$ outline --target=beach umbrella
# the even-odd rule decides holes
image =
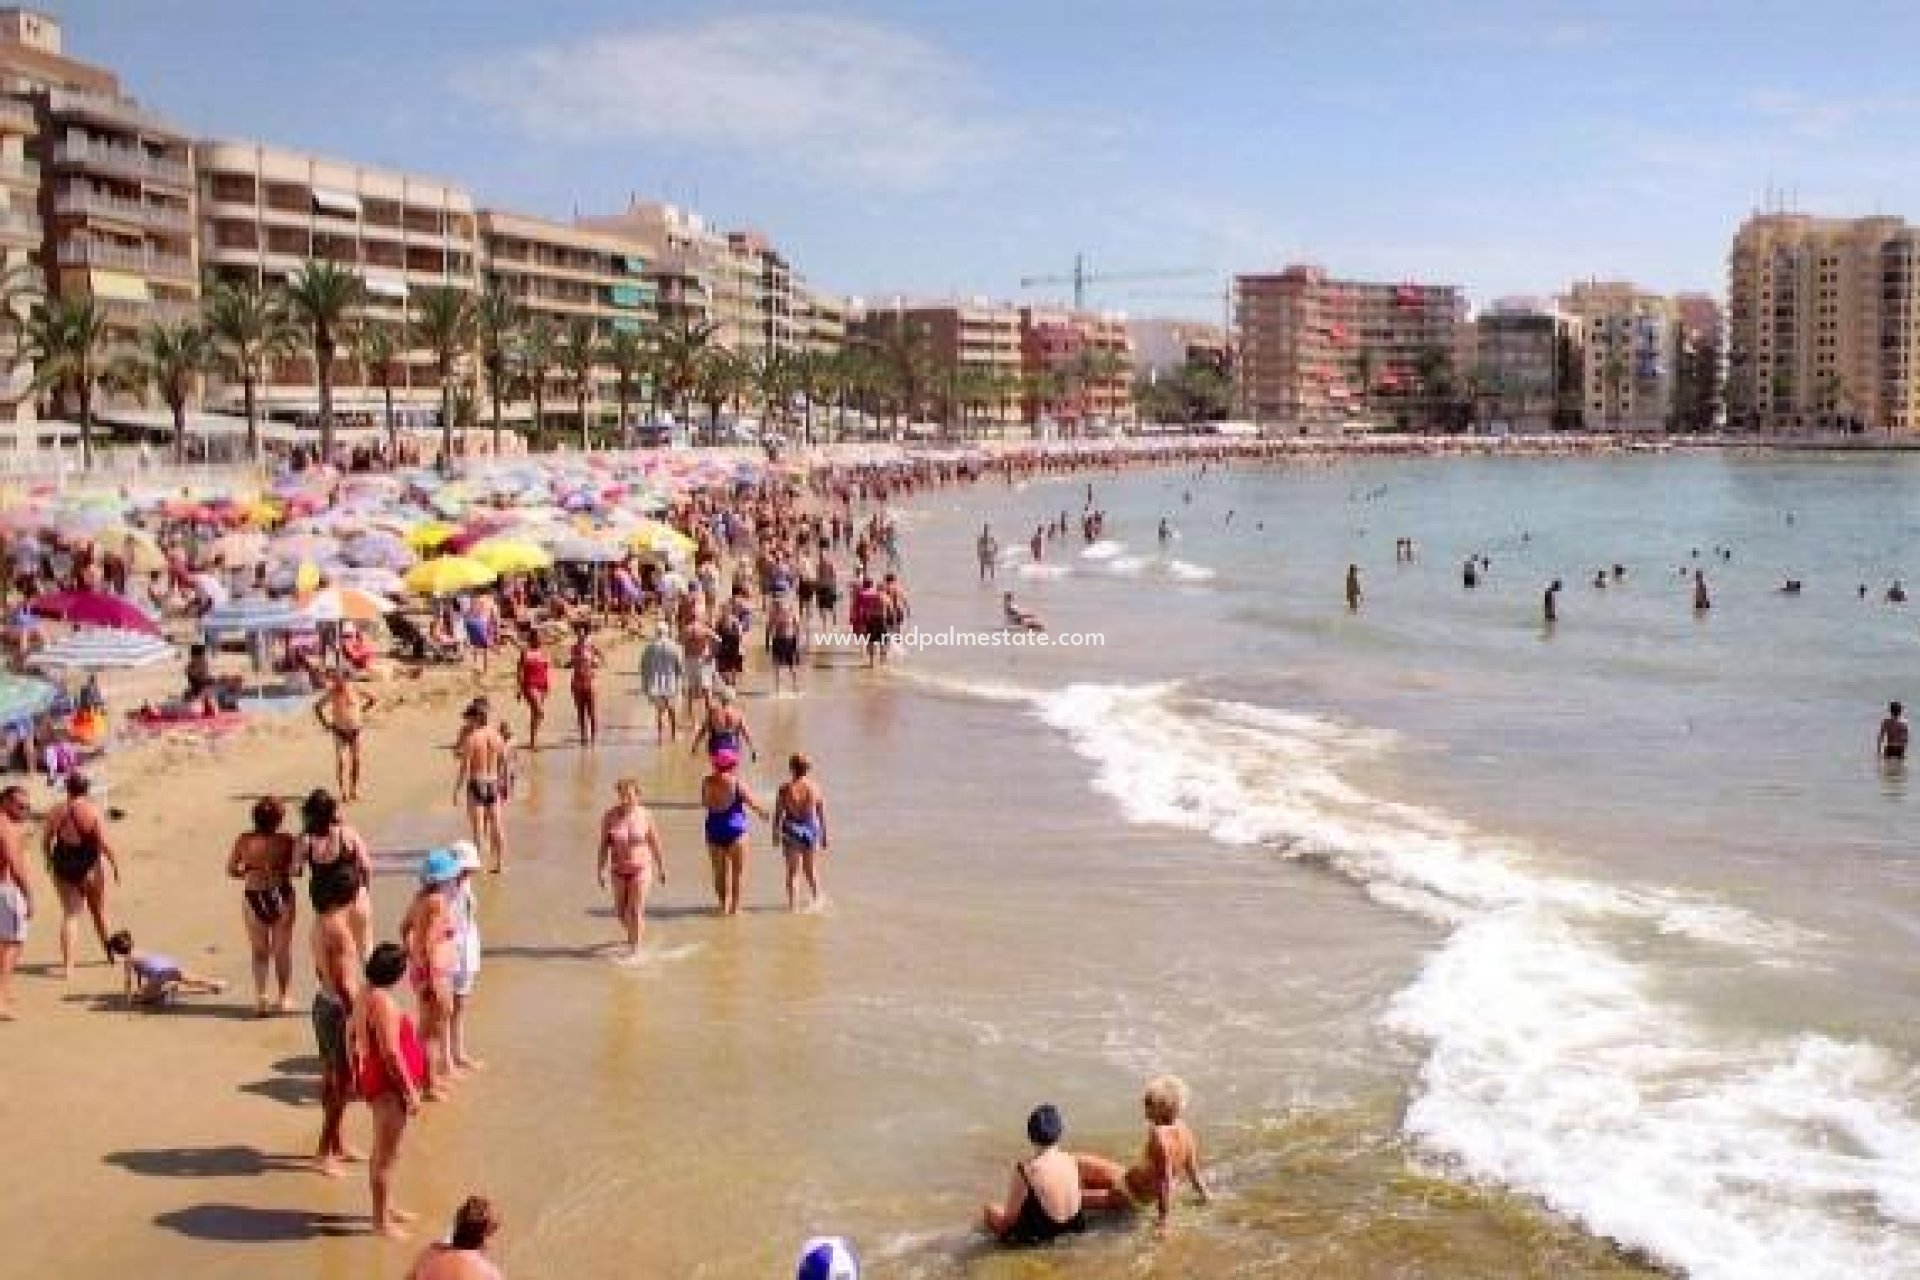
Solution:
[[[79,591],[46,594],[35,599],[26,606],[35,616],[67,622],[77,626],[106,627],[158,635],[159,628],[155,621],[131,601],[105,592]]]
[[[203,637],[212,640],[224,635],[234,634],[247,635],[291,632],[311,629],[313,620],[285,601],[263,597],[249,597],[220,605],[201,617],[200,626]]]
[[[289,535],[277,539],[270,545],[269,554],[276,560],[292,562],[307,561],[317,562],[339,558],[341,547],[339,540],[327,535],[307,533]]]
[[[660,522],[648,520],[642,522],[627,533],[626,542],[639,550],[654,552],[659,555],[690,557],[695,553],[697,543],[691,537]]]
[[[338,586],[356,588],[373,594],[389,596],[405,591],[405,583],[398,573],[386,568],[349,566],[331,570],[331,576]]]
[[[58,700],[60,691],[53,683],[37,678],[0,672],[0,725],[16,725],[44,712]]]
[[[468,557],[453,556],[424,561],[408,571],[403,580],[407,589],[417,594],[433,596],[445,595],[489,585],[497,579],[496,572],[480,561]]]
[[[142,632],[105,627],[85,627],[55,642],[30,659],[29,665],[49,669],[100,671],[141,668],[168,661],[176,655],[174,647],[156,636]]]
[[[106,529],[95,538],[95,545],[105,554],[117,555],[124,559],[134,572],[149,572],[167,567],[167,557],[151,534],[144,530],[123,525]]]
[[[448,539],[460,532],[459,526],[440,520],[427,520],[408,529],[405,535],[406,545],[417,550],[430,550],[438,547]]]
[[[575,536],[561,539],[553,543],[549,548],[554,561],[559,563],[600,564],[616,563],[625,558],[624,550],[616,546],[586,538]]]
[[[257,532],[233,532],[216,539],[209,550],[222,563],[229,566],[244,566],[258,563],[266,557],[268,544],[265,536]]]
[[[549,553],[534,543],[503,538],[492,538],[479,543],[471,549],[470,555],[501,575],[539,571],[550,568],[555,561]]]
[[[343,548],[342,557],[349,564],[358,567],[375,567],[398,570],[410,567],[417,558],[405,539],[387,532],[369,532],[351,540]]]
[[[356,587],[332,587],[317,593],[302,606],[301,612],[315,622],[343,622],[370,623],[379,621],[385,614],[393,612],[397,607],[394,602],[374,593]]]

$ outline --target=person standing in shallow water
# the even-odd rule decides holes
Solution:
[[[1876,742],[1876,751],[1880,758],[1890,763],[1905,760],[1909,739],[1909,724],[1905,721],[1903,704],[1899,701],[1894,701],[1889,704],[1887,715],[1880,724]]]
[[[786,863],[786,894],[790,912],[799,910],[796,880],[803,875],[809,891],[811,908],[817,909],[825,903],[817,871],[817,859],[828,848],[824,793],[811,775],[811,762],[805,754],[795,753],[790,759],[790,780],[780,787],[776,796],[773,826]]]
[[[1350,564],[1347,571],[1345,586],[1345,595],[1347,606],[1351,612],[1358,612],[1363,599],[1359,570],[1357,565]]]
[[[1543,622],[1550,627],[1557,623],[1557,598],[1563,587],[1562,581],[1557,578],[1550,583],[1543,596]]]
[[[769,815],[735,774],[741,759],[736,749],[726,748],[713,752],[711,770],[701,783],[701,799],[705,810],[704,833],[711,861],[715,894],[721,915],[735,916],[740,908],[749,850],[749,811],[765,820]]]
[[[1712,608],[1707,584],[1705,580],[1703,571],[1695,570],[1694,575],[1693,608],[1696,614],[1704,614]]]

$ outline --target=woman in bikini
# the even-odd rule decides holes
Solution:
[[[643,804],[640,783],[629,776],[616,783],[616,802],[602,817],[597,867],[598,882],[605,889],[610,875],[616,912],[625,928],[630,959],[640,958],[645,912],[651,884],[655,877],[662,888],[668,883],[662,843],[652,817]]]
[[[581,744],[592,746],[597,738],[597,695],[595,685],[595,673],[605,660],[591,641],[591,627],[584,622],[577,625],[575,641],[571,648],[569,661],[571,669],[570,689],[576,712],[577,723]]]
[[[772,823],[786,862],[786,892],[790,911],[798,911],[796,879],[803,874],[810,894],[810,909],[817,909],[825,903],[817,872],[817,856],[827,850],[827,841],[824,794],[816,781],[810,777],[811,762],[804,754],[796,753],[790,759],[790,778],[777,792]]]
[[[391,1182],[408,1122],[420,1109],[427,1060],[412,1019],[393,997],[392,989],[408,969],[405,950],[396,943],[381,943],[365,964],[366,988],[351,1010],[348,1036],[357,1094],[367,1103],[374,1119],[375,1139],[369,1166],[373,1229],[388,1238],[406,1239],[406,1225],[415,1215],[392,1205]]]
[[[1079,1155],[1076,1162],[1088,1209],[1123,1209],[1154,1204],[1159,1232],[1166,1233],[1179,1182],[1185,1179],[1203,1204],[1212,1195],[1202,1172],[1197,1140],[1182,1116],[1191,1096],[1186,1083],[1177,1077],[1166,1074],[1148,1082],[1142,1103],[1148,1131],[1140,1160],[1129,1169],[1098,1156]]]
[[[45,856],[64,912],[60,929],[61,979],[71,979],[80,910],[84,902],[104,952],[111,934],[106,917],[107,878],[101,864],[111,868],[114,882],[121,878],[117,858],[105,834],[102,815],[88,798],[91,785],[83,774],[70,773],[65,782],[66,801],[56,805],[46,818],[43,837]],[[115,962],[111,952],[107,953],[108,964]]]
[[[243,916],[249,941],[258,1014],[264,1017],[277,1010],[285,1013],[290,1007],[291,954],[296,912],[296,898],[291,881],[294,839],[281,830],[285,810],[278,800],[268,796],[255,803],[252,812],[252,829],[236,838],[227,865],[228,877],[243,880]],[[277,981],[278,1001],[269,1002],[268,975],[270,964]]]
[[[309,875],[310,900],[316,912],[322,910],[321,903],[352,899],[346,910],[348,923],[362,957],[371,952],[370,854],[364,839],[339,817],[338,802],[325,789],[315,789],[302,803],[302,834],[295,840],[290,876]]]
[[[714,888],[721,915],[732,916],[739,911],[749,846],[748,810],[765,820],[769,815],[734,774],[741,760],[736,749],[723,749],[712,754],[712,769],[701,783],[701,798],[705,809],[704,834],[710,857]]]

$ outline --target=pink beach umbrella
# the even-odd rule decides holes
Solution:
[[[35,599],[26,606],[36,616],[66,622],[77,626],[106,627],[158,636],[161,632],[155,621],[131,602],[121,597],[102,592],[80,591],[46,594]]]

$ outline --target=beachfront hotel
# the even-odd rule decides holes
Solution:
[[[1523,434],[1536,434],[1580,423],[1581,368],[1584,339],[1583,321],[1548,302],[1533,297],[1499,299],[1476,315],[1472,328],[1474,342],[1471,364],[1476,390],[1476,414],[1489,426]]]
[[[1043,306],[1023,306],[1019,314],[1023,376],[1027,382],[1027,413],[1032,422],[1051,421],[1070,435],[1092,428],[1132,421],[1133,347],[1124,316]]]
[[[1412,421],[1412,399],[1432,391],[1422,385],[1429,373],[1454,366],[1463,348],[1468,304],[1458,286],[1410,282],[1388,283],[1335,279],[1318,266],[1295,264],[1279,272],[1236,275],[1234,283],[1235,322],[1239,354],[1241,413],[1257,423],[1305,429],[1377,425],[1377,418]]]
[[[1659,433],[1671,426],[1677,403],[1678,318],[1673,298],[1644,291],[1629,282],[1576,282],[1560,301],[1561,308],[1580,321],[1582,410],[1586,427],[1637,433]]]
[[[1920,289],[1920,229],[1890,215],[1849,219],[1771,212],[1751,216],[1735,234],[1729,261],[1727,406],[1730,426],[1773,433],[1848,429],[1905,434],[1920,428]]]
[[[892,305],[871,307],[849,324],[849,340],[872,349],[883,349],[903,331],[924,344],[936,381],[946,383],[963,374],[1004,387],[1006,395],[976,415],[1003,428],[1021,419],[1021,382],[1023,375],[1022,313],[1016,308],[976,298],[968,300],[895,300]]]
[[[414,319],[411,295],[427,285],[476,289],[480,244],[473,199],[463,188],[434,178],[390,171],[253,142],[217,140],[195,146],[202,225],[201,257],[211,278],[283,284],[310,260],[332,261],[360,275],[366,293],[363,318],[405,331]],[[404,351],[389,371],[399,426],[418,429],[437,425],[441,388],[431,353],[412,349]],[[312,357],[298,354],[274,363],[259,396],[264,416],[300,424],[317,416],[317,388]],[[346,430],[383,426],[383,395],[375,372],[360,367],[345,350],[335,368],[335,411]],[[215,385],[208,402],[235,411],[242,400],[239,386]]]

